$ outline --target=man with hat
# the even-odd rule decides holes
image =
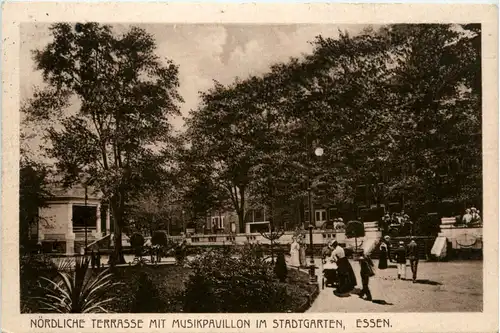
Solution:
[[[372,301],[372,297],[371,292],[369,288],[369,281],[370,277],[374,275],[374,271],[373,267],[374,265],[368,253],[364,252],[359,258],[360,268],[360,272],[362,283],[362,289],[359,295],[360,298],[363,298],[366,294],[366,298],[368,301]]]
[[[472,211],[471,218],[471,224],[475,224],[474,225],[479,223],[481,219],[480,218],[478,210],[474,207],[472,207],[471,210]]]
[[[381,229],[383,232],[383,234],[387,234],[389,230],[390,220],[390,215],[386,213],[382,219],[381,224]]]
[[[403,241],[399,241],[399,246],[396,250],[395,253],[395,257],[397,265],[398,271],[398,279],[406,279],[406,249]]]
[[[415,240],[415,239],[414,235],[413,237],[412,235],[410,243],[408,245],[408,256],[412,273],[412,278],[414,284],[416,282],[418,263],[419,257],[418,250],[418,246]]]

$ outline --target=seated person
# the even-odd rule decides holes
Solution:
[[[471,213],[471,209],[466,209],[465,213],[462,218],[462,223],[465,225],[471,224],[473,217]]]

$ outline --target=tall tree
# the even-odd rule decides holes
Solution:
[[[35,94],[23,110],[33,119],[52,119],[54,125],[47,129],[47,137],[51,145],[47,149],[48,156],[55,159],[66,186],[77,184],[84,178],[102,193],[109,202],[114,222],[115,238],[115,253],[119,262],[124,262],[122,251],[122,230],[125,225],[125,207],[135,196],[146,188],[154,186],[158,178],[167,167],[171,128],[167,117],[180,114],[178,104],[182,99],[178,92],[178,67],[169,60],[160,59],[155,53],[156,45],[152,36],[142,29],[134,27],[122,34],[115,34],[110,26],[91,23],[73,25],[62,23],[51,26],[53,41],[43,48],[34,52],[36,68],[42,71],[47,88]],[[70,105],[76,106],[76,112],[71,113]]]
[[[385,28],[380,32],[390,40],[392,54],[397,54],[397,64],[394,68],[393,107],[395,138],[397,143],[392,150],[393,158],[390,194],[404,196],[411,208],[425,207],[431,202],[436,203],[445,198],[466,204],[480,204],[482,187],[481,128],[481,91],[480,80],[481,72],[480,27],[476,25],[464,26],[435,24],[437,25],[396,25]]]
[[[187,121],[189,126],[187,134],[191,145],[191,151],[196,152],[199,158],[198,163],[204,163],[205,171],[214,182],[215,187],[225,189],[238,216],[240,230],[244,230],[244,220],[250,188],[253,178],[253,171],[257,165],[261,164],[266,144],[270,142],[266,137],[264,117],[265,111],[261,80],[257,77],[250,77],[244,80],[238,80],[231,85],[225,86],[216,82],[213,88],[206,92],[201,93],[202,102],[199,108],[191,112],[191,116]]]

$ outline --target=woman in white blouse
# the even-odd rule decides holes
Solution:
[[[339,284],[337,291],[342,294],[351,292],[355,287],[357,283],[355,275],[351,265],[348,260],[345,254],[345,250],[339,245],[337,241],[334,241],[332,245],[333,249],[331,256],[331,260],[337,263],[338,268]]]

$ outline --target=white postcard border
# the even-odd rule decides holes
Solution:
[[[330,24],[423,23],[482,23],[483,48],[482,52],[483,80],[483,166],[484,202],[483,215],[486,222],[484,228],[483,313],[383,313],[277,314],[214,314],[206,315],[184,314],[166,314],[154,315],[124,314],[76,316],[86,320],[85,329],[36,329],[41,332],[94,332],[99,331],[124,332],[123,328],[97,330],[90,326],[92,319],[104,318],[143,319],[146,324],[151,319],[166,319],[170,324],[174,319],[185,318],[241,319],[248,318],[253,322],[258,319],[265,319],[272,324],[272,319],[338,319],[343,321],[346,327],[337,331],[366,331],[356,327],[356,320],[363,318],[389,318],[393,327],[377,330],[387,332],[498,332],[498,100],[498,36],[497,7],[493,5],[356,4],[352,5],[328,4],[260,4],[114,3],[5,3],[3,7],[2,38],[3,42],[2,75],[3,84],[2,99],[2,293],[2,332],[29,332],[31,319],[60,318],[75,318],[75,316],[38,315],[20,315],[19,310],[18,199],[19,173],[19,49],[20,45],[19,28],[21,22],[96,21],[110,23],[250,23],[257,24],[268,23],[281,24],[304,23]],[[145,324],[144,329],[134,329],[128,331],[176,331],[202,332],[208,329],[174,329],[168,326],[163,329],[153,329]],[[258,329],[254,326],[245,332],[276,330],[271,326]],[[210,331],[238,331],[232,329]],[[307,331],[289,329],[282,331]]]

